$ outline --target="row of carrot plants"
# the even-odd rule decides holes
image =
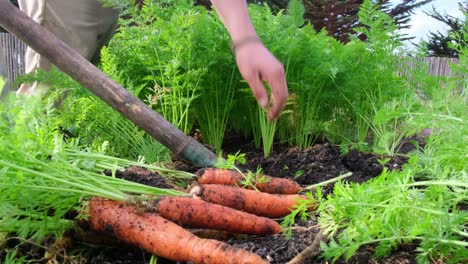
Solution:
[[[193,5],[191,1],[179,0],[170,5],[151,1],[129,20],[121,20],[119,31],[102,54],[102,69],[144,100],[187,134],[194,128],[200,128],[206,142],[220,152],[223,138],[226,132],[233,131],[253,140],[258,147],[263,146],[265,155],[269,154],[274,141],[306,148],[314,143],[317,137],[322,136],[337,144],[375,145],[390,153],[394,144],[381,129],[389,124],[375,125],[374,118],[393,98],[409,98],[415,91],[404,76],[398,76],[397,72],[400,59],[398,35],[391,19],[368,0],[363,6],[359,18],[365,26],[356,30],[368,37],[366,42],[355,37],[350,43],[344,44],[338,42],[324,32],[316,32],[303,18],[303,7],[300,1],[291,1],[288,11],[275,14],[266,6],[251,5],[250,11],[253,22],[263,42],[284,64],[291,96],[285,111],[276,123],[265,123],[264,114],[260,108],[255,107],[256,103],[247,86],[236,69],[234,57],[229,48],[229,36],[215,13]],[[405,133],[397,127],[395,133]]]
[[[339,43],[324,32],[316,32],[303,18],[303,7],[300,1],[292,0],[287,11],[274,14],[267,6],[251,5],[250,14],[262,41],[284,64],[290,95],[285,111],[276,122],[267,122],[262,109],[256,106],[256,101],[237,70],[234,57],[229,47],[229,37],[216,13],[194,5],[190,0],[178,0],[169,5],[160,1],[148,2],[141,10],[132,9],[125,19],[121,19],[118,31],[107,47],[102,50],[101,69],[187,134],[196,129],[200,129],[205,143],[214,147],[219,154],[222,150],[222,142],[226,133],[234,132],[254,141],[256,147],[263,147],[265,156],[270,154],[274,141],[304,148],[312,145],[318,137],[324,137],[330,142],[342,145],[345,152],[350,147],[387,154],[395,154],[400,139],[415,132],[406,129],[403,109],[411,111],[423,107],[414,94],[424,92],[428,87],[423,83],[435,83],[439,80],[422,72],[406,70],[398,34],[392,20],[368,0],[362,5],[359,18],[364,26],[355,30],[368,37],[365,42],[356,37],[346,44]],[[145,154],[150,162],[167,157],[167,151],[90,94],[57,73],[38,73],[34,78],[52,83],[58,88],[67,88],[72,90],[64,101],[66,114],[62,121],[65,128],[70,128],[82,137],[83,141],[93,144],[109,141],[111,146],[110,153],[130,158]],[[400,72],[409,72],[401,76]]]

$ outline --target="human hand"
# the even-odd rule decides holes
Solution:
[[[288,92],[283,65],[268,51],[260,41],[252,41],[241,46],[235,48],[236,61],[240,72],[243,78],[246,80],[258,102],[262,108],[268,110],[267,116],[270,121],[277,118],[283,109],[288,97]],[[271,90],[271,98],[268,98],[268,94],[263,82],[269,83]]]

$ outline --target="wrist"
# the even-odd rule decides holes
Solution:
[[[248,36],[236,41],[233,41],[230,46],[232,51],[234,54],[241,48],[253,43],[261,43],[261,41],[258,36],[254,35],[256,36]]]

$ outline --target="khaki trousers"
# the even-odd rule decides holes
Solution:
[[[117,23],[119,11],[115,9],[107,8],[103,7],[101,3],[96,0],[18,0],[20,9],[34,20],[43,26],[87,59],[90,60],[101,47],[107,43],[114,33]],[[51,63],[35,51],[28,47],[25,56],[25,73],[33,72],[36,68],[41,68],[47,71],[50,69]],[[32,95],[45,93],[48,89],[47,85],[35,84],[22,84],[16,94]]]

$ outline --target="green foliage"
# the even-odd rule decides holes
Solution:
[[[132,91],[139,91],[137,95],[185,133],[189,133],[195,124],[199,126],[206,142],[216,148],[217,152],[221,152],[221,145],[227,125],[234,99],[240,86],[240,75],[237,70],[234,59],[229,48],[229,37],[222,23],[214,13],[201,8],[194,7],[191,1],[178,0],[172,3],[148,2],[131,20],[121,20],[120,29],[108,46],[103,51],[101,69]]]
[[[258,105],[257,110],[259,116],[258,120],[260,121],[260,127],[264,156],[265,157],[269,157],[271,150],[272,150],[274,138],[276,130],[277,120],[271,121],[268,120],[265,114],[265,111],[259,106]]]
[[[305,24],[304,16],[305,10],[304,6],[301,1],[295,0],[290,0],[288,4],[288,8],[287,12],[290,18],[290,24],[296,27],[300,27]]]
[[[418,263],[428,263],[432,258],[447,263],[459,263],[468,257],[466,246],[468,213],[459,207],[468,204],[468,148],[467,141],[468,127],[465,117],[468,110],[465,92],[460,92],[458,86],[462,78],[445,84],[444,90],[440,87],[426,90],[423,102],[424,107],[403,109],[401,114],[406,120],[405,129],[409,131],[419,131],[423,128],[430,128],[431,134],[427,139],[427,144],[423,152],[411,152],[409,162],[402,171],[383,171],[382,175],[367,182],[359,184],[355,183],[339,182],[335,184],[333,194],[327,197],[318,197],[317,218],[322,229],[332,238],[330,242],[322,245],[323,256],[334,261],[341,257],[348,259],[362,246],[371,245],[375,248],[377,256],[386,256],[399,245],[417,243]],[[379,118],[392,120],[394,109],[378,113]],[[432,85],[432,78],[427,78],[427,84]]]
[[[394,114],[395,118],[385,123],[374,116],[388,108],[402,97],[408,98],[405,103],[412,106],[411,90],[407,89],[403,79],[394,73],[400,59],[395,50],[401,45],[395,32],[396,27],[392,24],[392,20],[368,0],[362,6],[363,10],[360,14],[360,20],[364,26],[357,29],[368,37],[368,41],[364,42],[356,38],[344,45],[327,36],[325,32],[315,33],[312,27],[307,24],[300,27],[302,13],[300,8],[289,10],[288,15],[272,15],[267,7],[251,7],[251,15],[256,28],[267,47],[284,63],[291,96],[285,112],[278,122],[277,134],[279,142],[287,142],[303,148],[310,146],[318,136],[325,135],[330,141],[341,144],[348,143],[360,144],[364,142],[377,146],[378,152],[393,153],[399,138],[407,134],[395,109]],[[290,3],[293,7],[299,3]]]
[[[382,12],[370,1],[363,1],[359,15],[360,22],[365,26],[357,28],[357,32],[368,37],[367,42],[363,42],[355,38],[348,44],[339,57],[343,58],[339,65],[346,65],[344,69],[338,73],[339,77],[335,79],[336,90],[344,100],[336,105],[335,114],[340,115],[332,125],[332,131],[344,128],[351,128],[340,134],[341,142],[361,145],[368,142],[373,150],[379,153],[393,154],[400,139],[408,134],[404,127],[403,111],[414,104],[414,99],[412,95],[415,91],[408,88],[403,78],[396,74],[400,63],[400,57],[397,50],[401,45],[398,36],[395,32],[396,28],[392,23],[392,19]],[[389,113],[387,120],[381,117],[382,113]]]
[[[103,3],[104,6],[109,7],[121,8],[125,8],[132,5],[136,1],[132,0],[97,0],[102,3]]]
[[[331,238],[330,243],[322,243],[323,257],[335,261],[342,257],[349,259],[360,248],[365,245],[373,245],[376,256],[386,256],[399,245],[418,243],[417,258],[418,263],[428,263],[433,259],[447,263],[459,263],[467,259],[466,224],[468,220],[468,213],[460,208],[468,203],[468,148],[467,143],[468,127],[465,117],[468,112],[466,90],[466,77],[463,73],[466,68],[466,47],[459,47],[461,51],[460,65],[453,65],[456,74],[450,78],[437,78],[428,75],[424,65],[420,65],[416,70],[398,69],[406,73],[401,80],[391,77],[392,83],[402,87],[409,87],[412,94],[395,92],[395,98],[382,96],[386,70],[380,75],[370,75],[363,81],[379,83],[375,90],[355,89],[359,94],[368,99],[369,104],[366,108],[349,99],[348,105],[355,104],[353,111],[361,121],[356,123],[373,131],[373,148],[381,152],[391,153],[403,135],[409,135],[417,133],[423,129],[430,131],[424,151],[411,153],[409,162],[402,171],[383,171],[382,175],[367,182],[359,184],[355,183],[339,182],[335,184],[333,194],[326,197],[317,196],[318,205],[317,216],[320,226]],[[388,40],[386,34],[366,33],[382,44],[372,46],[374,55],[383,56],[394,43]],[[383,58],[380,69],[391,68],[393,58]],[[378,15],[371,17],[379,23],[388,23]],[[362,9],[368,13],[375,12],[368,6]],[[302,211],[298,209],[293,212],[298,214]],[[360,53],[367,57],[367,53]]]
[[[219,154],[225,130],[232,130],[254,140],[257,147],[263,142],[266,154],[274,139],[304,148],[311,146],[319,136],[325,135],[332,143],[375,146],[379,152],[394,153],[398,139],[406,135],[402,118],[397,98],[406,97],[405,105],[412,106],[411,89],[407,89],[404,79],[395,73],[400,59],[396,50],[401,45],[392,19],[370,1],[365,1],[359,16],[362,27],[357,28],[358,34],[367,35],[366,43],[355,37],[345,45],[328,36],[326,32],[315,32],[311,24],[304,24],[304,7],[300,1],[291,1],[287,13],[279,12],[275,14],[266,6],[250,5],[249,10],[252,21],[263,43],[284,63],[290,94],[286,110],[276,124],[275,133],[265,133],[265,118],[250,109],[252,105],[257,103],[236,69],[234,58],[229,48],[229,37],[220,20],[215,13],[193,5],[191,1],[179,0],[169,4],[158,1],[150,2],[128,20],[121,20],[120,30],[102,54],[102,69],[150,105],[184,132],[188,133],[194,125],[200,127],[206,143],[214,146]],[[376,118],[377,114],[392,108],[394,118],[383,121]]]
[[[163,161],[169,159],[169,151],[153,138],[137,127],[127,119],[108,105],[85,89],[76,82],[55,68],[54,67],[51,71],[47,72],[39,70],[34,73],[22,76],[15,81],[18,82],[32,82],[37,81],[47,83],[51,86],[51,91],[44,100],[55,103],[60,102],[60,107],[51,109],[49,117],[50,121],[55,128],[62,131],[70,137],[79,138],[80,145],[84,145],[93,150],[98,150],[106,143],[105,152],[110,155],[117,156],[123,158],[135,160],[142,158],[149,162]]]
[[[200,85],[200,95],[193,106],[196,110],[196,121],[200,128],[206,143],[214,146],[219,154],[221,151],[221,146],[228,124],[231,111],[234,105],[234,101],[240,89],[243,85],[233,57],[229,48],[229,37],[223,25],[216,14],[202,11],[192,29],[194,36],[194,42],[193,51],[196,67],[205,68],[206,71],[202,78]]]
[[[0,77],[0,93],[1,95],[4,88],[5,84],[5,83],[4,79]]]
[[[247,163],[246,162],[246,157],[245,153],[241,153],[238,151],[237,153],[233,154],[228,154],[228,156],[226,160],[220,157],[215,165],[216,168],[227,169],[236,169],[236,163],[243,164]]]
[[[109,75],[146,102],[182,131],[188,134],[192,128],[195,120],[192,105],[200,93],[202,76],[206,73],[206,68],[195,65],[196,58],[194,53],[196,33],[192,29],[199,19],[201,10],[192,9],[188,1],[177,1],[168,6],[158,2],[149,2],[129,21],[123,20],[119,31],[102,53],[102,69]]]
[[[349,259],[362,245],[377,243],[376,256],[386,256],[399,244],[409,243],[415,240],[421,242],[419,252],[427,257],[436,252],[441,255],[433,257],[447,258],[449,262],[456,263],[467,256],[464,249],[467,245],[462,238],[467,235],[463,227],[468,219],[468,213],[456,209],[456,204],[467,201],[466,182],[466,174],[454,177],[449,181],[434,179],[417,185],[425,188],[414,188],[413,179],[413,170],[409,168],[401,173],[393,172],[385,172],[379,177],[363,185],[342,183],[335,185],[333,197],[319,201],[319,222],[322,228],[331,235],[338,237],[324,248],[324,255],[328,258],[335,260],[342,255]]]
[[[17,257],[18,252],[17,250],[14,250],[7,252],[3,263],[6,264],[19,264],[26,263],[24,262],[26,258],[25,256],[21,257]]]
[[[132,196],[126,193],[138,194],[142,193],[156,195],[184,195],[180,192],[169,190],[163,190],[103,175],[102,170],[109,170],[114,171],[130,165],[137,165],[157,169],[142,163],[111,157],[101,153],[91,152],[85,149],[75,140],[64,141],[63,136],[56,126],[52,117],[54,109],[51,104],[41,108],[42,103],[39,97],[26,97],[18,99],[11,93],[0,106],[0,164],[0,232],[13,232],[23,239],[35,239],[39,240],[50,234],[58,234],[74,226],[74,222],[64,217],[70,210],[79,210],[80,200],[85,197],[98,196],[119,200],[131,200]],[[180,177],[191,177],[192,175],[175,173]],[[161,168],[161,174],[170,173],[167,169]]]
[[[318,199],[314,197],[311,192],[307,192],[306,195],[308,199],[299,200],[297,205],[293,209],[291,213],[284,217],[281,223],[282,226],[286,227],[283,231],[287,238],[290,238],[292,235],[292,231],[291,227],[293,227],[298,217],[303,221],[306,221],[312,215],[308,212],[311,207],[315,207]],[[319,186],[315,192],[319,195],[319,199],[321,199],[321,189]]]

